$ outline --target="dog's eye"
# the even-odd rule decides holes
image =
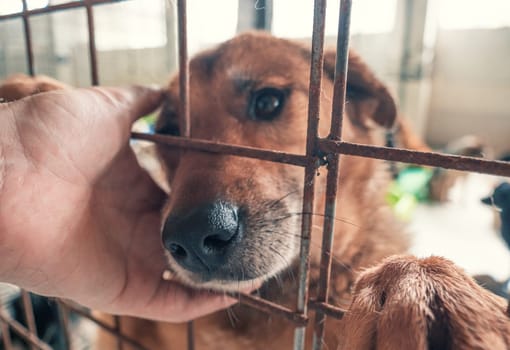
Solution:
[[[283,107],[285,100],[286,95],[284,91],[274,88],[265,88],[254,92],[251,97],[249,105],[249,116],[255,120],[268,121],[272,120],[279,115]]]

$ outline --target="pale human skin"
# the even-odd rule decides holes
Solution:
[[[134,87],[129,88],[95,88],[55,91],[32,96],[15,102],[0,104],[0,281],[15,284],[40,294],[72,299],[86,306],[115,314],[130,315],[172,322],[183,322],[229,306],[237,301],[230,298],[205,291],[201,292],[193,291],[175,282],[162,280],[165,263],[159,230],[161,222],[160,208],[166,196],[139,165],[128,143],[132,122],[158,107],[163,93],[155,89]]]

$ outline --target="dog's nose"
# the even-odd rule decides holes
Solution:
[[[163,244],[178,264],[191,271],[202,274],[211,274],[225,262],[229,251],[240,238],[242,234],[242,225],[240,224],[238,208],[232,204],[218,201],[193,210],[185,216],[169,216],[165,223],[162,234]]]

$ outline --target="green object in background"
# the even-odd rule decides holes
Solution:
[[[157,113],[153,113],[143,117],[137,120],[133,125],[133,126],[132,130],[137,132],[148,133],[155,133],[155,126],[157,118]]]
[[[417,205],[420,201],[427,201],[429,194],[429,187],[428,185],[433,175],[433,169],[418,167],[409,167],[400,171],[397,178],[391,185],[387,195],[387,200],[392,207],[396,215],[401,219],[406,221],[410,220]]]
[[[154,113],[152,114],[151,114],[142,118],[143,121],[148,125],[151,132],[154,132],[155,125],[156,123],[157,115],[158,114]]]
[[[429,168],[417,167],[408,167],[400,172],[396,180],[399,187],[406,193],[414,195],[419,201],[423,201],[428,199],[429,195],[428,185],[433,175],[433,170]]]

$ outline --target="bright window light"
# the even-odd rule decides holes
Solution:
[[[21,0],[0,0],[0,15],[4,15],[9,14],[21,12],[23,8]],[[49,0],[27,0],[28,9],[34,9],[41,8],[45,7],[49,5]]]
[[[27,5],[29,10],[46,7],[47,6],[49,5],[49,0],[27,0]],[[13,0],[9,0],[7,1],[11,1]],[[20,0],[19,2],[21,2]]]
[[[439,20],[439,25],[441,29],[458,29],[481,28],[491,28],[510,27],[510,0],[487,0],[483,1],[475,0],[438,0]]]
[[[311,37],[313,24],[313,1],[307,0],[277,0],[273,2],[273,31],[275,35],[285,37],[298,38]],[[351,17],[351,33],[356,34],[363,34],[391,32],[394,28],[396,15],[397,4],[396,0],[358,0],[353,1]],[[340,0],[330,0],[327,5],[326,26],[325,30],[327,35],[336,36],[338,28],[338,12]]]
[[[136,49],[160,47],[166,44],[165,0],[136,0],[130,1],[115,2],[111,4],[99,6],[95,8],[96,43],[99,50],[111,50]],[[82,30],[87,28],[85,23],[79,25]]]
[[[232,37],[236,34],[238,17],[238,0],[217,0],[213,1],[195,0],[190,0],[187,2],[188,24],[188,48],[191,55],[201,49],[226,40]]]

